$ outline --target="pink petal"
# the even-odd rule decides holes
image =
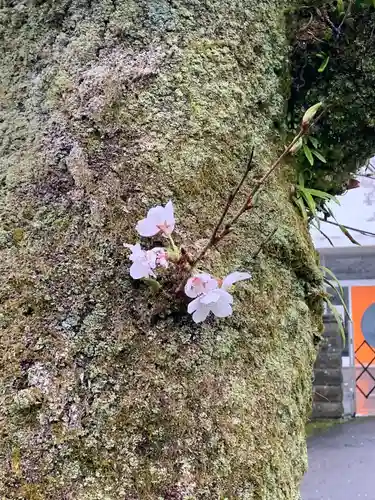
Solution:
[[[215,316],[220,317],[226,317],[232,315],[232,306],[227,302],[224,301],[220,301],[215,303],[211,305],[211,310]]]
[[[141,220],[137,223],[136,228],[137,232],[142,236],[146,237],[150,237],[156,235],[160,230],[155,223],[151,219],[147,218],[142,220]]]
[[[203,296],[201,299],[201,303],[204,304],[209,304],[217,302],[220,298],[220,295],[214,290],[215,291],[211,291]]]
[[[136,261],[131,265],[130,270],[130,276],[134,279],[139,279],[147,277],[150,275],[150,271],[147,265],[145,266],[143,262]]]
[[[198,297],[196,298],[188,304],[188,306],[187,310],[189,314],[191,314],[199,308],[200,300],[200,298]]]
[[[224,279],[221,287],[224,291],[230,287],[236,282],[244,280],[249,279],[251,278],[251,274],[247,272],[240,272],[236,271],[236,272],[231,273],[227,276]]]
[[[193,315],[192,318],[195,323],[199,323],[205,320],[207,317],[210,311],[210,308],[206,306],[202,305],[199,305],[201,306],[197,309],[196,310]]]
[[[191,298],[193,298],[197,297],[198,294],[195,286],[194,285],[194,277],[192,277],[188,279],[186,285],[185,283],[184,291],[187,296]]]
[[[151,220],[156,224],[160,224],[164,222],[165,216],[165,208],[161,206],[155,206],[150,209],[147,214],[147,219]]]

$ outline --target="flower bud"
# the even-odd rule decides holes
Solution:
[[[302,121],[302,127],[305,128],[309,125],[319,109],[321,108],[323,104],[322,102],[318,102],[307,110],[303,116]]]

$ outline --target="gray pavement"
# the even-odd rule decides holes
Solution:
[[[304,478],[301,486],[302,500],[354,500],[358,499],[375,500],[375,418],[366,418],[355,420],[351,422],[337,425],[319,435],[309,438],[308,445],[309,469]]]

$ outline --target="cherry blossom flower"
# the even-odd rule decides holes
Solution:
[[[165,206],[157,206],[150,209],[147,214],[146,218],[139,221],[136,226],[136,230],[141,236],[148,237],[154,236],[160,232],[168,236],[173,232],[175,224],[174,211],[171,199]]]
[[[156,276],[153,270],[158,266],[166,268],[168,267],[167,253],[165,249],[161,247],[156,247],[147,251],[142,249],[139,243],[134,245],[124,244],[124,246],[130,249],[131,253],[129,259],[133,262],[130,268],[130,274],[133,279],[149,278],[150,276],[155,277]]]
[[[226,317],[232,315],[233,296],[227,290],[236,282],[251,278],[251,274],[247,272],[236,272],[231,273],[222,280],[220,286],[218,281],[209,274],[204,273],[196,275],[188,280],[185,286],[185,294],[193,299],[188,306],[188,313],[192,315],[193,321],[197,323],[204,321],[211,312],[217,317]]]
[[[185,293],[188,297],[193,298],[206,293],[213,289],[218,288],[219,285],[217,280],[213,278],[210,274],[206,273],[201,273],[188,279],[184,289]]]
[[[193,322],[198,323],[204,321],[211,311],[216,317],[226,317],[232,315],[232,310],[233,296],[226,291],[220,288],[212,290],[205,294],[200,295],[188,304],[188,313],[192,314]]]

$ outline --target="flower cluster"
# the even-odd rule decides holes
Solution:
[[[128,244],[123,245],[131,250],[131,254],[129,258],[132,262],[130,269],[130,274],[133,279],[138,279],[156,277],[154,270],[158,267],[168,268],[168,249],[161,247],[156,247],[150,250],[146,250],[142,249],[139,243],[134,245]],[[135,227],[140,236],[151,237],[161,233],[169,238],[174,229],[175,223],[173,206],[170,200],[165,207],[159,206],[154,207],[149,210],[146,218],[139,221]]]
[[[252,278],[251,274],[246,272],[233,272],[221,281],[214,278],[209,274],[205,273],[198,274],[188,279],[185,288],[185,294],[189,297],[194,299],[188,304],[188,311],[192,316],[193,320],[197,323],[204,321],[211,312],[218,317],[226,317],[232,314],[233,297],[227,290],[236,282]]]
[[[175,222],[173,205],[170,200],[165,206],[156,206],[149,210],[146,218],[139,221],[136,225],[136,229],[140,236],[151,237],[160,233],[168,239],[171,247],[156,247],[149,250],[142,249],[140,243],[123,245],[132,251],[129,257],[131,261],[130,274],[133,279],[156,278],[155,270],[159,267],[167,269],[171,261],[170,256],[176,254],[176,248],[171,235],[175,226]],[[207,273],[198,273],[188,279],[184,288],[185,295],[193,300],[188,305],[188,313],[192,315],[193,321],[197,323],[204,321],[211,312],[217,317],[226,317],[232,314],[233,297],[228,291],[236,282],[252,278],[249,272],[233,272],[222,280],[216,278]],[[178,267],[178,261],[173,260]]]

